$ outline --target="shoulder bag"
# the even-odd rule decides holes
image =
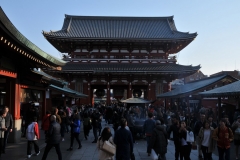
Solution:
[[[111,143],[107,140],[106,142],[105,140],[101,149],[102,150],[106,152],[112,156],[114,156],[116,152],[116,147]]]

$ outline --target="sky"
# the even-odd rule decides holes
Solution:
[[[71,15],[94,16],[121,16],[154,17],[174,16],[174,19],[176,27],[180,32],[198,33],[197,38],[185,48],[178,53],[177,56],[178,64],[185,65],[201,65],[201,70],[205,75],[209,75],[223,71],[227,71],[240,70],[240,0],[0,0],[0,5],[14,26],[28,39],[44,51],[53,56],[60,58],[62,54],[47,41],[42,34],[42,31],[59,30],[62,28],[65,14]]]

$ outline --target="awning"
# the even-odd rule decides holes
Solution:
[[[128,99],[120,101],[123,103],[137,103],[135,104],[140,103],[138,104],[147,103],[151,103],[151,101],[141,98],[130,98]]]
[[[88,97],[88,95],[86,95],[71,89],[67,87],[62,87],[64,88],[53,85],[49,85],[49,88],[56,91],[66,94],[71,97],[76,98],[81,98]]]
[[[203,92],[200,92],[199,94],[205,97],[212,97],[227,96],[240,96],[240,81],[235,81],[237,82],[234,82],[230,84],[220,87],[207,91]]]

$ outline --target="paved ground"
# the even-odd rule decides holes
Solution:
[[[66,134],[65,137],[65,141],[61,143],[61,149],[63,157],[63,160],[97,160],[98,158],[98,152],[96,146],[96,144],[90,143],[94,140],[92,132],[91,130],[88,140],[84,140],[83,133],[80,134],[80,138],[83,146],[81,149],[77,149],[78,147],[76,141],[74,143],[74,150],[72,151],[66,151],[70,144],[70,134]],[[6,151],[6,154],[3,154],[2,157],[3,160],[23,160],[27,159],[27,146],[26,142],[27,142],[25,138],[22,138],[20,143],[16,144],[8,144]],[[146,149],[146,141],[142,139],[135,141],[138,143],[134,145],[134,152],[136,159],[137,160],[151,160],[151,158],[147,156]],[[41,159],[43,155],[45,145],[43,135],[44,135],[42,131],[41,132],[41,137],[39,141],[39,144],[41,151],[40,155],[36,156],[33,155],[30,159],[35,160],[41,160]],[[166,155],[167,160],[174,160],[174,145],[172,141],[170,141],[168,147],[168,151]],[[57,160],[57,155],[54,148],[53,147],[51,151],[50,151],[47,159],[52,160]],[[192,150],[191,155],[191,160],[198,160],[197,154],[197,150]],[[214,153],[213,156],[213,160],[218,160],[218,158]],[[102,127],[108,126],[103,122]],[[114,133],[113,130],[112,133]]]

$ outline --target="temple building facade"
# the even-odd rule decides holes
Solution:
[[[44,37],[60,52],[63,54],[63,60],[67,62],[65,66],[58,70],[47,70],[54,76],[66,79],[70,83],[70,87],[88,96],[88,98],[83,99],[78,103],[85,104],[93,104],[99,98],[109,104],[115,100],[120,99],[125,99],[133,97],[134,91],[139,93],[138,96],[155,102],[157,95],[171,90],[171,81],[175,79],[185,77],[195,73],[200,69],[200,66],[188,66],[177,64],[176,54],[192,42],[196,37],[198,33],[191,33],[178,31],[175,25],[173,17],[121,17],[99,16],[79,16],[65,15],[62,29],[57,31],[43,32]],[[162,103],[157,101],[155,103]]]

